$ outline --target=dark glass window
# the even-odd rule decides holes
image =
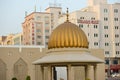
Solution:
[[[114,13],[118,13],[118,9],[114,9]]]
[[[116,59],[114,59],[113,62],[113,64],[118,64],[118,60]]]
[[[104,26],[104,29],[108,29],[108,26]]]
[[[109,60],[107,60],[109,59],[105,60],[105,64],[109,64]]]

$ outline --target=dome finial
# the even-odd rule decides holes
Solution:
[[[68,12],[69,14],[68,7],[66,13],[67,20],[65,21],[69,22],[69,16]]]

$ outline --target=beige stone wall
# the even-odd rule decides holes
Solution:
[[[42,56],[43,56],[45,52],[44,53],[44,49],[43,52],[40,52],[40,48],[22,48],[20,53],[19,48],[0,48],[0,59],[4,62],[7,67],[6,68],[6,73],[7,79],[5,80],[11,80],[14,76],[15,78],[14,71],[14,66],[16,62],[20,59],[22,59],[27,65],[27,75],[30,75],[31,79],[31,80],[35,80],[35,74],[36,70],[35,72],[35,66],[31,63],[34,61],[38,59]],[[0,76],[0,80],[3,80],[1,78]],[[37,78],[36,80],[38,80]]]
[[[98,64],[97,67],[97,80],[105,80],[105,64],[103,62],[102,64]],[[97,57],[103,60],[105,59],[104,54],[104,50],[102,49],[90,49],[90,51],[92,55]]]

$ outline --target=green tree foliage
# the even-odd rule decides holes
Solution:
[[[15,77],[13,77],[12,80],[17,80],[17,78]]]
[[[28,76],[27,75],[26,80],[31,80],[30,76]]]
[[[87,78],[86,80],[91,80]]]

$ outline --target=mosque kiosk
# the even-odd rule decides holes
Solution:
[[[68,14],[67,12],[67,21],[60,25],[55,29],[54,30],[51,35],[49,40],[48,47],[48,51],[47,51],[45,56],[42,57],[34,62],[32,62],[36,65],[40,65],[41,69],[40,68],[41,73],[40,75],[41,79],[39,80],[56,80],[54,71],[55,67],[59,67],[63,66],[66,67],[67,73],[67,80],[102,80],[97,78],[98,76],[97,74],[98,64],[103,64],[104,62],[104,60],[91,54],[91,53],[88,48],[89,43],[88,42],[87,38],[84,32],[76,25],[70,22],[69,23]],[[76,67],[77,67],[81,67],[81,71],[79,68],[78,71]],[[81,73],[84,75],[80,77],[79,76],[81,75],[77,73]],[[92,68],[92,72],[90,72],[89,68]],[[88,75],[93,74],[93,76],[91,77]],[[45,73],[46,72],[48,73]]]

